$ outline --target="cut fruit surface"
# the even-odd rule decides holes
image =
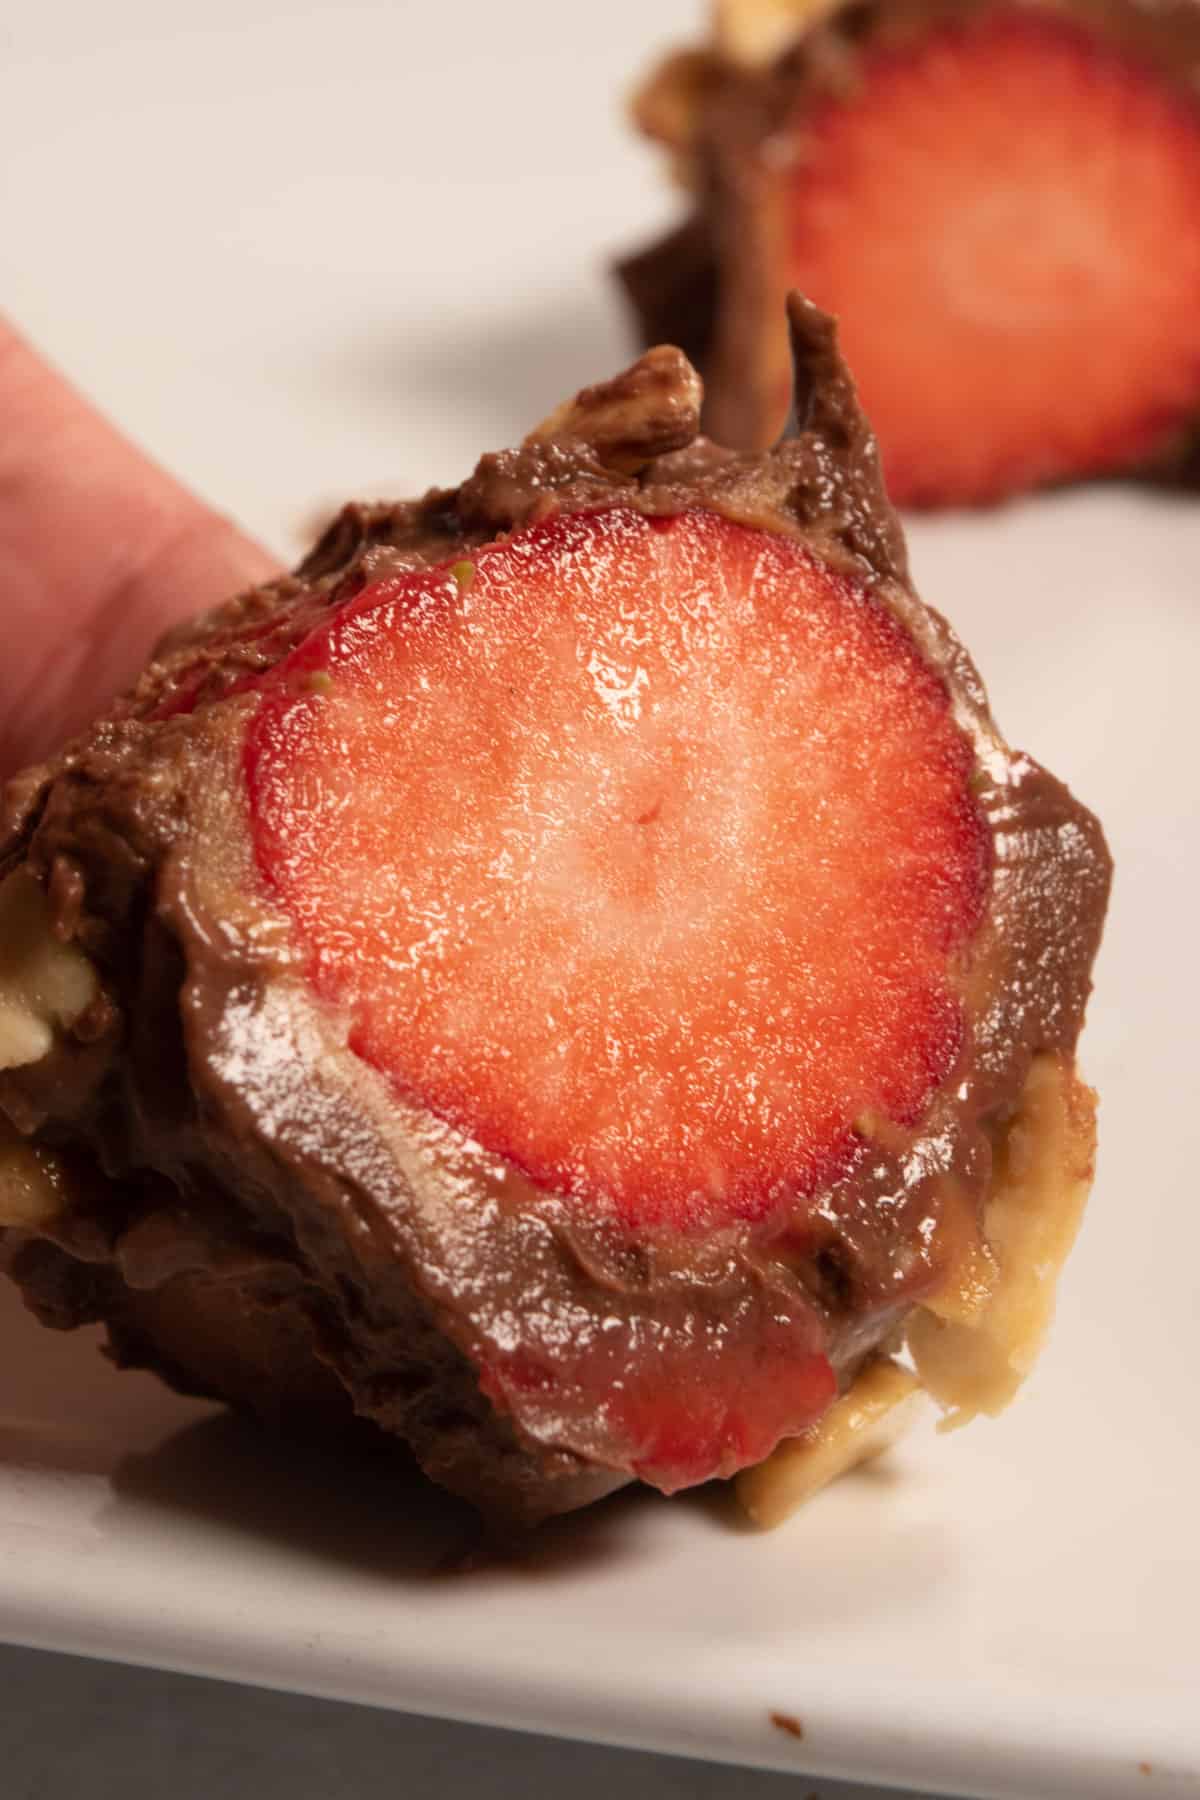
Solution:
[[[1148,65],[1065,18],[1002,7],[867,53],[853,95],[807,111],[797,124],[799,154],[788,184],[789,251],[786,280],[838,315],[842,345],[878,437],[892,500],[915,505],[988,501],[1037,483],[1131,467],[1165,449],[1200,409],[1200,104]]]
[[[317,993],[349,1015],[352,1047],[398,1086],[551,1189],[636,1226],[762,1217],[811,1190],[852,1151],[854,1119],[865,1112],[911,1121],[954,1061],[962,1029],[952,963],[982,914],[991,846],[968,785],[974,756],[941,683],[883,604],[797,543],[699,510],[658,519],[618,508],[535,524],[457,564],[381,580],[311,635],[268,681],[247,738],[246,763],[259,871],[295,926]]]

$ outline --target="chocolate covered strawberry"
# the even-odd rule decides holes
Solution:
[[[499,1518],[536,1519],[638,1478],[668,1491],[756,1466],[789,1441],[789,1477],[825,1427],[898,1406],[911,1380],[885,1360],[908,1324],[944,1405],[989,1407],[1002,1393],[1017,1339],[996,1325],[1018,1273],[989,1232],[997,1153],[1037,1071],[1047,1196],[1029,1213],[1063,1219],[1061,1170],[1089,1161],[1091,1112],[1072,1063],[1106,891],[1108,863],[1094,819],[994,731],[965,653],[912,593],[867,431],[823,316],[793,301],[797,433],[766,455],[736,456],[697,437],[698,382],[680,353],[663,349],[567,406],[456,489],[397,507],[349,508],[298,573],[180,633],[110,720],[12,791],[0,907],[15,908],[35,953],[72,958],[67,1002],[0,1077],[22,1194],[0,1186],[6,1265],[50,1324],[104,1318],[118,1357],[278,1419],[366,1418],[407,1441],[430,1474]]]
[[[708,421],[716,436],[751,445],[769,443],[787,412],[786,348],[776,325],[779,296],[796,285],[838,318],[842,345],[877,434],[892,500],[914,506],[986,503],[1041,484],[1131,472],[1192,474],[1200,395],[1200,18],[1187,0],[1149,9],[1121,0],[898,0],[892,5],[797,8],[787,29],[761,0],[726,0],[718,45],[701,64],[673,62],[642,96],[642,122],[686,152],[700,207],[687,231],[626,267],[626,277],[649,335],[689,333],[710,376]]]

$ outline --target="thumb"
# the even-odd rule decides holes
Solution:
[[[268,554],[146,458],[0,319],[0,614],[5,628],[0,670],[0,777],[50,751],[61,739],[81,728],[137,671],[157,638],[174,623],[273,574],[275,566]]]

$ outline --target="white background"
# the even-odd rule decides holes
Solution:
[[[1104,1096],[1101,1171],[1091,1217],[1064,1288],[1058,1333],[1031,1390],[1008,1419],[945,1443],[922,1437],[897,1457],[894,1475],[844,1485],[773,1539],[740,1537],[702,1505],[620,1502],[582,1530],[606,1555],[452,1591],[372,1566],[372,1552],[410,1527],[404,1505],[370,1484],[352,1504],[235,1437],[174,1437],[195,1413],[106,1374],[86,1341],[43,1348],[8,1303],[0,1307],[0,1634],[22,1641],[693,1753],[1045,1800],[1200,1792],[1200,1727],[1196,1726],[1198,1230],[1195,671],[1200,650],[1200,506],[1113,489],[1046,499],[988,516],[922,523],[913,536],[917,580],[959,627],[988,675],[1000,722],[1102,812],[1120,868],[1085,1059]],[[579,8],[537,0],[303,7],[298,0],[9,1],[0,15],[0,244],[4,304],[53,357],[163,461],[290,558],[318,508],[352,493],[408,492],[465,474],[479,449],[512,440],[568,391],[626,361],[631,342],[605,263],[673,217],[676,202],[621,121],[621,100],[638,68],[697,24],[700,0]],[[293,1800],[378,1791],[380,1758],[408,1791],[492,1799],[511,1791],[774,1794],[770,1779],[537,1744],[11,1653],[0,1682],[0,1745],[18,1795],[117,1794],[212,1793],[271,1768]],[[323,1552],[308,1514],[362,1536],[367,1553],[349,1564]],[[803,1714],[809,1734],[799,1747],[765,1723],[772,1705]],[[305,1533],[286,1529],[284,1500],[306,1517]],[[159,1485],[129,1478],[149,1456]]]

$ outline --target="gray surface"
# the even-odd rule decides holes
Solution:
[[[802,1745],[797,1745],[797,1776],[777,1775],[451,1724],[70,1657],[0,1647],[0,1794],[7,1800],[305,1800],[515,1800],[554,1794],[566,1800],[761,1800],[876,1800],[875,1791],[804,1777]]]

